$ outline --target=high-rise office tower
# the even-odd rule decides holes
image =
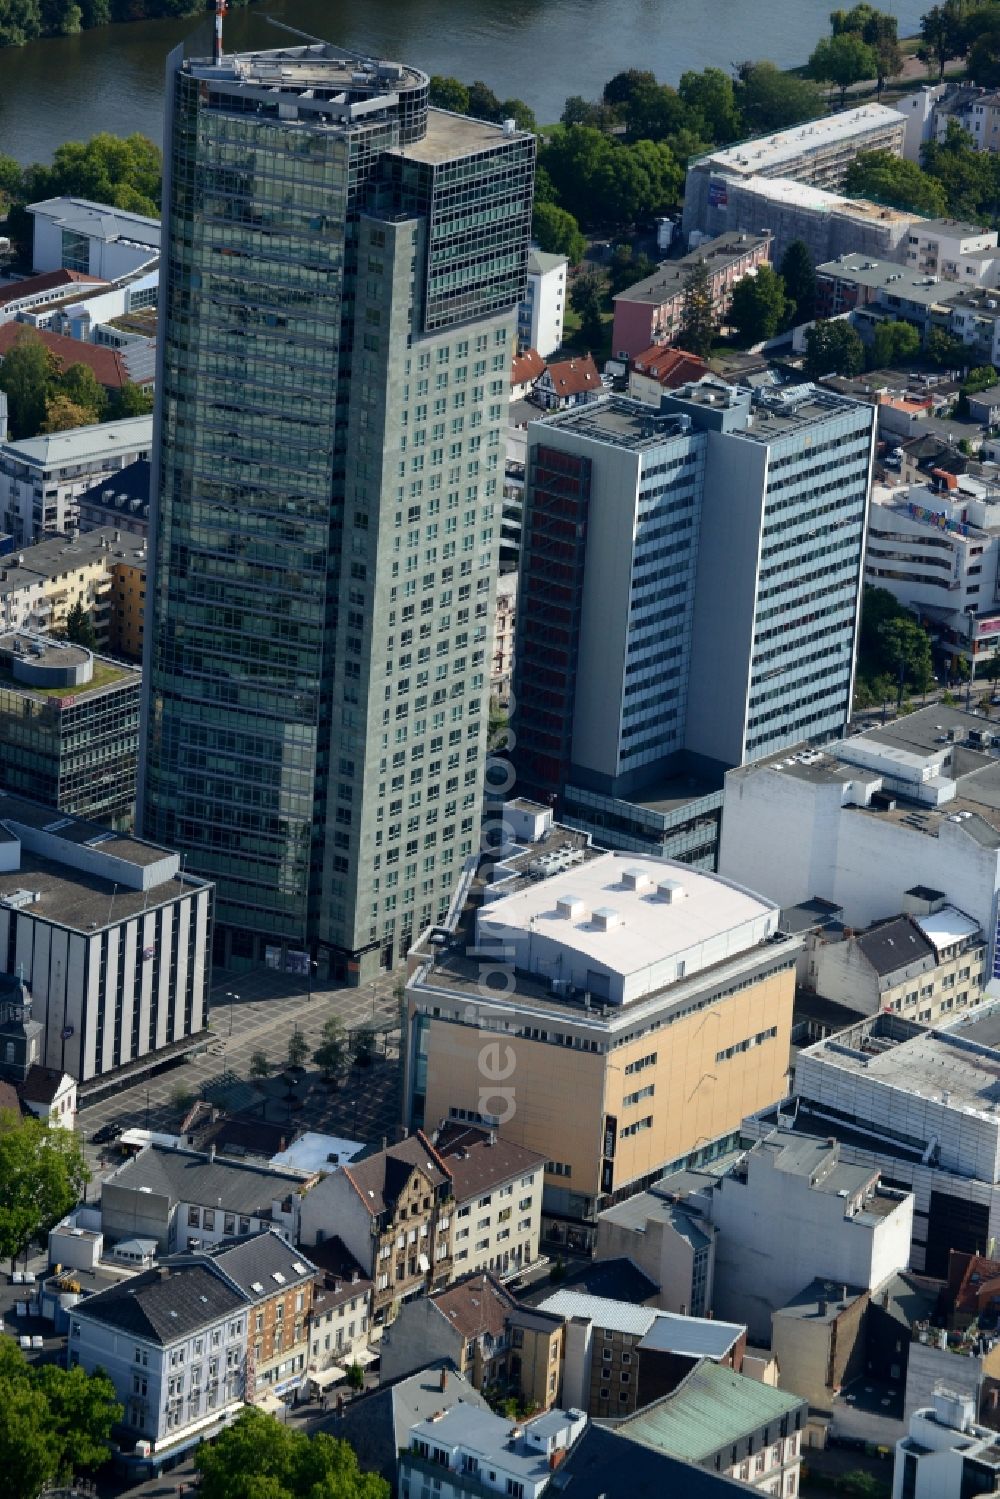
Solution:
[[[519,791],[557,803],[560,817],[613,847],[664,854],[712,868],[717,849],[723,771],[803,742],[828,740],[844,730],[849,720],[874,422],[872,409],[809,385],[755,395],[709,378],[664,396],[659,409],[609,397],[529,425],[514,687],[514,753]]]
[[[141,796],[145,832],[187,853],[187,867],[216,881],[217,956],[228,962],[269,961],[305,971],[308,953],[334,976],[361,982],[402,953],[413,931],[442,914],[463,858],[477,840],[487,713],[488,659],[503,485],[503,431],[516,308],[524,287],[533,185],[534,137],[428,108],[426,74],[317,43],[201,61],[173,55],[168,66],[162,339],[155,452],[154,584],[147,635],[146,770]]]

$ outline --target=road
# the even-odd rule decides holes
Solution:
[[[91,1104],[82,1099],[78,1122],[95,1180],[89,1191],[95,1197],[96,1178],[118,1163],[113,1150],[93,1146],[92,1135],[106,1123],[174,1132],[182,1116],[181,1093],[193,1099],[226,1074],[248,1080],[252,1054],[263,1051],[276,1075],[287,1065],[288,1041],[296,1029],[307,1039],[310,1055],[319,1043],[324,1022],[335,1014],[346,1031],[369,1026],[379,1032],[378,1055],[371,1068],[353,1069],[341,1089],[328,1089],[314,1064],[309,1060],[292,1097],[283,1078],[275,1076],[256,1086],[267,1095],[265,1117],[279,1122],[293,1119],[302,1127],[368,1141],[392,1138],[400,1123],[398,1001],[394,992],[402,982],[402,973],[387,975],[360,990],[354,988],[314,989],[310,997],[300,980],[262,969],[222,981],[212,989],[212,1013],[205,1051]]]

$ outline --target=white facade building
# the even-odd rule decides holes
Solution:
[[[719,865],[724,876],[757,889],[784,908],[818,895],[840,907],[846,924],[857,929],[909,909],[908,894],[918,885],[939,893],[987,932],[992,955],[1000,884],[1000,766],[983,719],[938,704],[821,750],[794,752],[730,771],[726,783]]]
[[[967,1395],[941,1388],[934,1393],[932,1406],[916,1410],[910,1417],[908,1434],[896,1443],[892,1493],[892,1499],[964,1499],[968,1494],[995,1493],[1000,1480],[1000,1450],[997,1431],[974,1424],[974,1400]]]
[[[517,338],[520,350],[533,349],[546,360],[562,346],[567,286],[567,257],[532,248],[529,252],[525,295],[518,308]]]
[[[900,257],[908,265],[920,273],[940,276],[944,280],[964,280],[959,269],[964,257],[998,250],[998,232],[959,220],[942,218],[915,220],[906,239],[905,255]]]
[[[21,440],[0,443],[0,529],[13,535],[18,545],[32,542],[47,533],[62,532],[78,520],[76,497],[140,458],[149,458],[152,446],[152,416],[139,416]]]
[[[99,1368],[107,1373],[124,1408],[124,1424],[151,1455],[217,1424],[228,1413],[238,1410],[246,1394],[247,1297],[204,1266],[173,1273],[166,1267],[149,1271],[87,1299],[72,1311],[68,1342],[69,1365],[92,1373]]]
[[[180,870],[180,856],[147,842],[116,833],[6,792],[0,795],[0,972],[20,972],[31,993],[33,1020],[42,1026],[38,1064],[85,1082],[199,1033],[206,1023],[210,974],[210,883]]]
[[[713,1309],[717,1316],[746,1322],[751,1342],[769,1342],[772,1314],[817,1277],[870,1290],[908,1264],[913,1223],[913,1195],[881,1188],[878,1170],[845,1162],[838,1145],[826,1139],[775,1136],[752,1149],[740,1163],[692,1201],[704,1200],[706,1216],[716,1228]]]
[[[1000,640],[1000,490],[974,476],[943,476],[929,485],[914,485],[900,490],[873,490],[866,545],[865,582],[888,590],[904,606],[917,612],[942,636],[948,653],[962,654],[973,668],[995,653]]]
[[[81,198],[60,197],[29,205],[27,210],[33,217],[33,264],[36,272],[64,269],[76,270],[107,280],[115,280],[153,261],[160,250],[160,221]]]

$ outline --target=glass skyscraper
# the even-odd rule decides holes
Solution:
[[[147,633],[143,830],[187,854],[188,868],[216,882],[217,958],[302,965],[307,951],[334,977],[360,981],[401,956],[413,932],[442,915],[461,864],[478,836],[492,610],[502,502],[503,435],[513,328],[527,264],[535,141],[523,132],[428,109],[426,74],[318,44],[197,61],[173,54],[168,68],[162,328],[154,466],[154,582]]]

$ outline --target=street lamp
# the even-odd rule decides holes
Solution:
[[[228,1033],[231,1038],[233,1029],[233,1003],[241,998],[239,994],[232,991],[226,991],[226,996],[229,1001],[229,1026]]]
[[[376,1009],[376,986],[375,982],[371,982],[372,1000],[372,1019],[374,1022]]]

